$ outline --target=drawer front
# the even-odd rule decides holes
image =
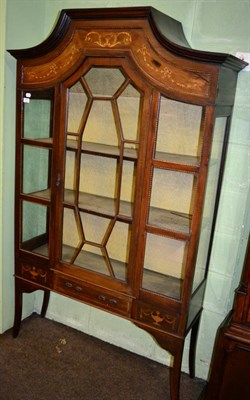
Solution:
[[[73,278],[61,276],[59,274],[55,274],[55,283],[54,290],[60,293],[67,295],[71,297],[96,306],[124,316],[130,316],[131,306],[132,300],[127,296],[120,295],[119,293],[114,292],[91,285],[89,285]]]
[[[149,325],[162,330],[174,333],[177,332],[179,318],[178,313],[174,314],[174,312],[169,312],[157,306],[150,304],[139,302],[137,306],[137,311],[136,316],[137,320],[141,321]]]

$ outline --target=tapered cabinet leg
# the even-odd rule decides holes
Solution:
[[[173,363],[172,367],[170,367],[169,371],[170,377],[169,375],[170,389],[170,400],[180,400],[179,396],[180,390],[180,386],[181,368],[183,352],[184,344],[184,338],[175,336],[169,335],[162,331],[157,330],[149,326],[143,325],[143,329],[149,332],[154,338],[159,345],[173,356]],[[137,326],[141,327],[142,326],[134,321]]]
[[[182,361],[183,349],[183,346],[175,355],[173,365],[170,369],[170,396],[171,400],[179,400],[180,388],[181,365]]]
[[[22,315],[23,294],[23,292],[20,283],[16,280],[15,283],[15,313],[13,331],[13,337],[15,338],[18,336],[20,328]]]
[[[197,340],[199,327],[200,321],[200,315],[195,322],[192,328],[191,333],[190,343],[189,356],[189,374],[191,378],[195,378],[195,366],[196,350]]]
[[[45,290],[44,293],[43,302],[41,312],[41,317],[43,317],[44,318],[46,314],[49,302],[50,296],[50,291]]]

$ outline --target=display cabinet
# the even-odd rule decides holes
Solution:
[[[233,309],[227,316],[218,330],[214,350],[211,366],[211,371],[206,398],[208,400],[234,400],[236,399],[247,400],[249,396],[250,357],[250,265],[250,236],[249,238],[241,279],[235,294],[235,299]]]
[[[222,178],[237,76],[246,63],[230,55],[192,50],[187,43],[180,23],[150,7],[107,9],[75,9],[62,11],[52,34],[41,44],[30,49],[9,51],[17,60],[16,228],[16,254],[15,289],[16,303],[14,337],[19,333],[22,308],[22,295],[39,289],[45,291],[41,315],[45,315],[51,290],[126,318],[151,334],[161,346],[172,354],[174,361],[170,371],[171,400],[179,399],[179,382],[184,339],[191,329],[190,374],[194,376],[195,346],[202,306]]]

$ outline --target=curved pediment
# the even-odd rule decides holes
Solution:
[[[22,85],[53,85],[66,78],[76,70],[86,58],[93,55],[101,57],[130,57],[141,74],[154,85],[158,85],[164,91],[170,95],[174,93],[183,98],[192,101],[198,100],[213,103],[215,99],[218,82],[218,66],[228,66],[232,69],[240,69],[244,67],[245,63],[230,55],[205,52],[191,49],[185,37],[181,23],[151,7],[133,7],[135,8],[101,9],[83,9],[63,10],[51,35],[40,45],[24,50],[10,50],[11,54],[21,62],[20,75]]]

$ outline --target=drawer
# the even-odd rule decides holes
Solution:
[[[118,314],[126,316],[130,316],[131,306],[132,301],[130,297],[111,291],[83,282],[74,278],[58,275],[60,274],[55,274],[55,284],[54,289],[55,291],[87,303],[107,310]]]
[[[179,318],[178,312],[174,313],[173,311],[169,311],[166,309],[161,308],[155,305],[142,302],[138,302],[136,315],[136,319],[156,328],[166,331],[174,333],[177,331]]]

